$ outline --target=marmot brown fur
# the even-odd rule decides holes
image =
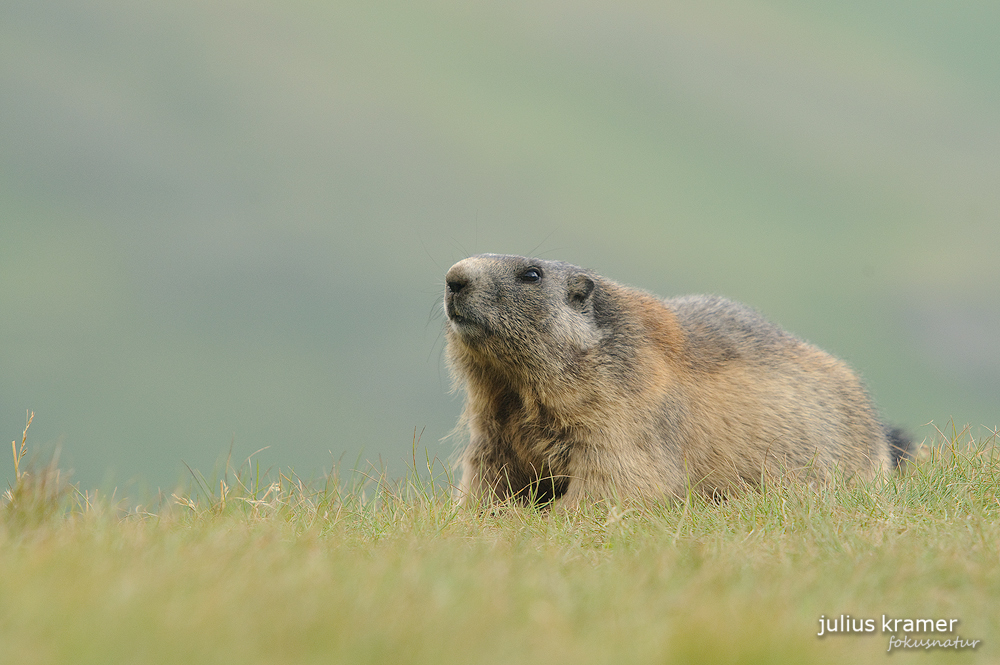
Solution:
[[[714,296],[689,296],[663,300],[566,263],[514,256],[484,254],[459,261],[446,274],[447,355],[457,381],[468,393],[462,421],[471,438],[461,457],[460,501],[468,502],[515,500],[572,507],[585,497],[660,500],[683,497],[689,489],[718,499],[746,486],[759,486],[763,478],[797,476],[820,482],[837,474],[868,479],[899,464],[910,444],[900,430],[885,428],[859,378],[842,362],[773,325],[748,307]]]

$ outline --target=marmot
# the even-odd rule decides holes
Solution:
[[[811,482],[839,475],[867,478],[900,465],[910,445],[903,431],[885,427],[859,378],[843,362],[771,324],[751,308],[716,296],[688,296],[663,300],[567,263],[515,256],[483,254],[457,262],[446,274],[447,356],[457,382],[468,394],[460,425],[468,428],[470,439],[461,457],[460,502],[515,500],[540,505],[576,506],[583,497],[664,500],[683,497],[690,489],[718,500],[748,486],[760,486],[763,477],[805,477]]]

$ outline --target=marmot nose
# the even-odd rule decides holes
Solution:
[[[457,294],[472,281],[472,277],[468,268],[465,262],[459,262],[450,269],[446,275],[446,284],[448,292],[452,294]]]
[[[472,279],[470,272],[465,266],[460,263],[452,267],[446,275],[445,307],[447,315],[452,321],[463,318],[458,313],[459,304],[459,293],[471,283]]]

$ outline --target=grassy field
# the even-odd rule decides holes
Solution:
[[[974,648],[894,648],[894,662],[978,662],[999,660],[1000,506],[997,496],[1000,458],[991,440],[977,441],[954,431],[923,454],[904,474],[869,486],[832,488],[775,487],[716,505],[696,500],[640,511],[600,504],[567,517],[514,508],[487,515],[458,509],[448,500],[449,480],[443,465],[432,460],[399,482],[364,473],[306,484],[290,474],[266,474],[250,462],[207,478],[196,472],[190,490],[162,498],[156,508],[127,508],[63,482],[55,464],[26,471],[15,450],[18,480],[3,499],[0,540],[0,662],[9,663],[648,663],[812,663],[884,662],[892,633],[883,632],[883,618],[958,619],[954,632],[933,634],[938,640],[979,640]],[[818,635],[821,617],[838,618],[872,619],[870,632]]]

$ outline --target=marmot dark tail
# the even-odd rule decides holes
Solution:
[[[908,460],[913,458],[915,443],[911,436],[902,428],[894,428],[886,427],[886,435],[889,445],[892,461],[893,468],[902,468]]]

